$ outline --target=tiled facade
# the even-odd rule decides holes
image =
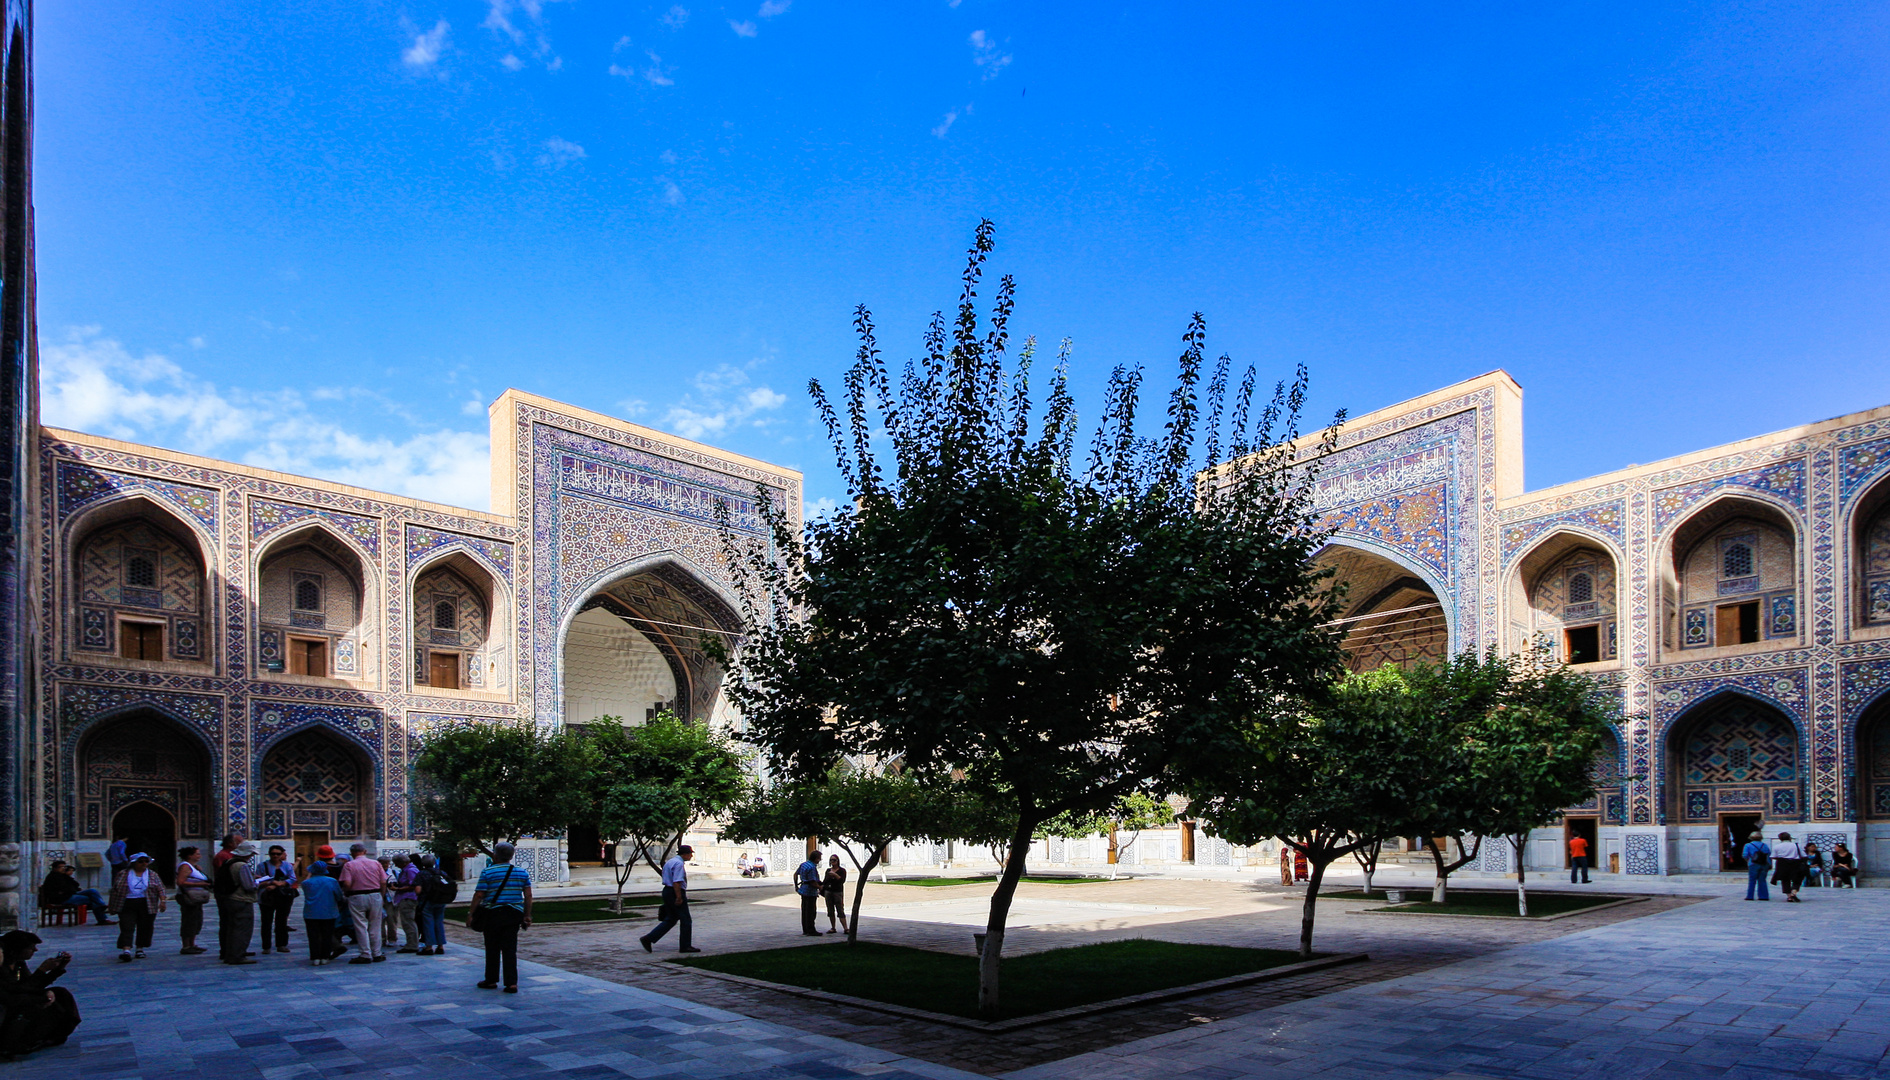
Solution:
[[[720,674],[698,644],[703,630],[735,631],[739,604],[724,566],[716,507],[723,503],[734,526],[754,533],[758,497],[801,507],[798,474],[512,390],[492,405],[495,514],[469,511],[49,428],[39,442],[38,546],[31,575],[39,597],[38,707],[22,717],[28,752],[28,866],[108,845],[115,816],[133,805],[158,807],[190,842],[238,829],[263,842],[289,842],[297,831],[323,831],[336,841],[366,838],[385,850],[410,850],[426,830],[414,811],[409,765],[431,731],[494,720],[560,725],[562,708],[560,657],[566,629],[581,610],[601,606],[634,625],[662,652],[677,680],[676,709],[709,719],[720,700]],[[554,880],[563,872],[555,841],[525,855]]]
[[[1822,838],[1825,848],[1843,837],[1866,864],[1890,868],[1890,621],[1880,595],[1890,583],[1890,408],[1877,409],[1534,492],[1522,490],[1520,388],[1499,371],[1354,420],[1322,476],[1317,507],[1334,534],[1325,559],[1365,584],[1347,594],[1357,653],[1374,659],[1442,625],[1451,650],[1545,640],[1588,661],[1580,668],[1621,694],[1628,719],[1619,732],[1620,760],[1584,814],[1599,819],[1601,864],[1636,874],[1718,870],[1727,815]],[[1562,831],[1544,830],[1530,849],[1547,865],[1559,865]]]

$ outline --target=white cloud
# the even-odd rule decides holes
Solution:
[[[811,521],[839,508],[839,503],[831,497],[822,497],[818,499],[803,501],[803,521]]]
[[[759,18],[772,18],[785,13],[789,10],[792,0],[764,0],[758,11]]]
[[[207,339],[201,335],[190,337],[189,343],[193,349],[201,349],[205,347],[207,343]]]
[[[662,198],[667,205],[679,207],[685,200],[683,192],[675,182],[665,178],[661,180],[664,188]]]
[[[750,38],[756,37],[758,33],[757,24],[752,21],[738,21],[731,19],[727,21],[730,27],[739,37]]]
[[[752,385],[747,369],[724,364],[711,371],[700,372],[692,379],[694,390],[665,412],[664,423],[669,429],[686,438],[698,440],[719,435],[745,423],[763,427],[768,421],[755,415],[778,409],[787,402],[786,396],[767,387]]]
[[[449,23],[441,18],[431,30],[415,35],[410,46],[402,52],[402,61],[407,67],[420,71],[430,70],[438,60],[444,48],[450,29]]]
[[[517,46],[525,45],[528,35],[532,40],[530,51],[533,57],[541,59],[551,54],[551,42],[542,29],[545,0],[488,0],[488,13],[480,26]],[[519,70],[524,64],[514,54],[501,61],[511,70]],[[529,23],[530,33],[511,18],[514,10],[523,12]],[[553,55],[546,65],[549,70],[556,71],[562,67],[562,59]]]
[[[509,38],[516,44],[524,41],[523,33],[511,22],[509,16],[515,5],[509,0],[489,0],[489,11],[481,26]]]
[[[984,80],[995,79],[1012,60],[1011,54],[1001,52],[998,43],[983,30],[975,30],[968,37],[973,50],[973,63],[980,69]]]
[[[660,56],[653,51],[646,50],[646,54],[651,62],[651,66],[646,68],[642,72],[643,77],[653,85],[662,86],[674,86],[674,81],[662,64]]]
[[[500,60],[502,66],[511,71],[516,71],[520,70],[525,66],[523,61],[519,59],[516,55],[509,53]]]
[[[619,51],[631,45],[632,41],[631,36],[625,35],[617,40],[613,47],[613,52]]]
[[[538,162],[541,166],[552,167],[560,167],[583,159],[588,156],[584,148],[579,144],[554,136],[543,143],[544,151],[538,158]]]
[[[931,133],[937,138],[944,139],[959,115],[958,111],[954,110],[947,112],[940,124],[931,129]]]
[[[673,5],[659,20],[672,29],[681,29],[687,22],[690,14],[688,10],[680,5]]]
[[[47,424],[225,458],[247,464],[466,507],[484,508],[489,502],[489,451],[486,433],[428,428],[409,417],[400,418],[412,430],[404,436],[369,435],[317,414],[310,399],[358,416],[360,402],[378,400],[369,391],[337,387],[305,396],[294,390],[258,391],[220,388],[156,353],[137,356],[93,327],[70,330],[63,340],[41,342],[41,415]]]

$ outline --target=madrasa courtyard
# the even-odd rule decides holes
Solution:
[[[490,987],[465,905],[492,858],[468,849],[443,857],[458,890],[441,949],[316,967],[298,912],[286,947],[219,964],[214,910],[200,951],[185,950],[176,903],[157,917],[148,951],[48,884],[112,892],[131,852],[149,852],[155,881],[175,889],[182,852],[237,835],[301,868],[358,843],[371,858],[418,859],[439,836],[416,759],[457,732],[504,728],[552,734],[675,718],[735,740],[750,734],[713,641],[745,642],[753,596],[728,544],[769,540],[770,507],[798,534],[814,511],[812,474],[729,447],[716,424],[641,422],[640,401],[610,411],[511,386],[470,402],[491,460],[486,509],[131,438],[43,423],[34,195],[33,4],[5,0],[0,95],[0,406],[6,410],[0,551],[0,929],[36,933],[83,1017],[71,1037],[5,1063],[12,1075],[80,1080],[348,1076],[1063,1078],[1402,1080],[1890,1076],[1890,698],[1890,405],[1861,393],[1839,412],[1634,464],[1531,489],[1525,482],[1523,383],[1498,363],[1456,368],[1413,397],[1373,401],[1344,423],[1309,495],[1319,566],[1344,588],[1335,634],[1355,674],[1540,647],[1617,707],[1580,797],[1513,842],[1489,836],[1449,878],[1450,904],[1426,904],[1435,876],[1422,837],[1388,837],[1372,878],[1342,858],[1323,879],[1315,954],[1296,957],[1308,887],[1278,837],[1233,844],[1177,799],[1157,822],[1038,837],[1007,920],[1006,963],[1044,962],[1043,1008],[981,1022],[969,997],[999,864],[986,843],[895,839],[865,886],[856,942],[802,931],[792,872],[813,844],[802,837],[738,843],[711,817],[689,826],[691,932],[648,943],[661,883],[648,868],[617,876],[633,847],[583,821],[522,835],[511,864],[529,874],[542,916],[520,936],[517,993]],[[1849,853],[1858,881],[1751,903],[1747,838],[1759,832]],[[500,67],[555,70],[539,4],[491,1],[481,29],[507,49]],[[1214,976],[1054,968],[1065,950],[1114,947],[1145,957],[1220,957]],[[448,85],[449,21],[400,17],[402,75]],[[939,964],[875,990],[832,957],[871,948]],[[626,34],[610,78],[661,91],[677,72]],[[716,19],[739,44],[774,30],[791,5],[768,2],[753,19]],[[969,37],[982,86],[1011,62],[981,29]],[[589,161],[583,147],[554,137],[535,159],[546,174]],[[9,1026],[39,1005],[38,989],[7,999]],[[966,104],[930,132],[935,142],[978,115]],[[660,17],[677,34],[690,17],[680,4]],[[933,969],[960,979],[931,997]]]

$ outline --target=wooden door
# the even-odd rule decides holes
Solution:
[[[434,687],[459,688],[459,654],[451,652],[431,652],[430,656],[429,673],[429,684]]]
[[[290,673],[295,674],[322,677],[327,675],[326,642],[310,639],[293,638],[289,640]]]
[[[147,660],[163,660],[163,625],[157,623],[123,622],[119,624],[120,638],[120,655],[124,658]]]
[[[317,850],[322,846],[330,843],[329,833],[325,831],[298,831],[293,834],[293,860],[299,871],[317,858]]]

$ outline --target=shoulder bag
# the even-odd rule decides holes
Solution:
[[[476,932],[483,932],[486,927],[486,913],[491,904],[491,896],[481,901],[480,906],[469,913],[467,922],[468,928]],[[495,897],[501,894],[507,886],[515,868],[509,865],[500,886],[491,895]]]

